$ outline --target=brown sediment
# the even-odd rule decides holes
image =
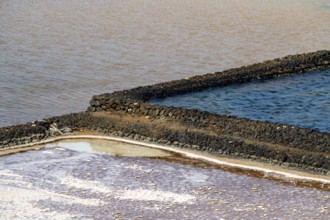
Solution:
[[[182,149],[156,144],[148,143],[121,138],[101,135],[96,132],[82,131],[84,132],[75,132],[75,134],[66,136],[61,136],[46,140],[42,143],[31,147],[21,148],[17,150],[25,151],[33,149],[37,150],[46,147],[50,147],[57,146],[67,148],[75,151],[98,152],[105,154],[109,154],[113,156],[126,157],[144,157],[164,161],[171,163],[176,163],[206,169],[216,169],[237,174],[247,175],[248,176],[271,180],[285,184],[293,185],[301,187],[310,187],[326,191],[330,191],[330,176],[312,174],[278,166],[273,166],[255,161],[216,156],[203,152],[192,150]],[[80,149],[79,145],[73,145],[76,143],[85,143],[89,144],[90,148],[84,148]],[[72,144],[72,147],[62,146],[62,142]],[[11,154],[11,149],[0,152]]]
[[[218,159],[222,161],[227,161],[233,164],[235,164],[238,166],[223,165],[212,163],[198,159],[186,157],[181,154],[176,153],[171,156],[167,157],[159,157],[156,159],[173,163],[182,163],[186,165],[190,165],[196,167],[204,168],[209,169],[218,169],[227,172],[265,179],[275,181],[283,184],[294,185],[300,187],[310,187],[325,191],[330,191],[330,179],[328,178],[324,179],[326,176],[318,175],[306,175],[306,173],[297,172],[293,170],[273,167],[266,167],[259,163],[254,163],[252,164],[243,160],[233,160],[228,158],[224,158]],[[305,178],[291,178],[285,175],[279,173],[296,174],[302,175],[300,176]],[[257,168],[262,167],[268,170],[267,172],[251,168],[253,167]],[[252,167],[248,169],[243,167],[239,167],[239,165],[245,165],[248,164]],[[318,180],[313,179],[317,178]]]
[[[47,119],[22,125],[0,128],[0,144],[3,149],[18,145],[36,142],[56,136],[77,131],[95,131],[107,135],[118,136],[147,142],[151,141],[160,144],[205,152],[217,156],[227,156],[235,158],[252,160],[294,168],[330,176],[330,133],[277,123],[261,122],[235,117],[220,115],[203,111],[161,106],[148,103],[149,99],[166,97],[191,92],[201,91],[211,87],[220,87],[232,84],[238,84],[258,80],[264,80],[304,72],[326,69],[330,69],[330,51],[319,51],[313,53],[290,56],[261,63],[216,73],[197,76],[186,79],[168,82],[111,93],[93,96],[87,112],[75,113]]]
[[[22,147],[12,148],[8,148],[1,150],[0,151],[0,156],[4,155],[20,153],[32,150],[38,150],[42,148],[42,146],[38,145],[35,145],[31,146]]]

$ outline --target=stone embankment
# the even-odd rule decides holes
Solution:
[[[45,119],[41,121],[8,127],[0,128],[0,145],[3,149],[35,142],[56,136],[78,131],[96,131],[108,135],[125,137],[133,139],[208,152],[215,155],[223,155],[240,158],[249,159],[278,164],[330,175],[330,133],[282,124],[255,121],[234,117],[220,115],[203,111],[161,106],[147,103],[152,99],[199,91],[212,87],[217,87],[248,82],[255,80],[264,80],[299,73],[330,68],[330,51],[320,51],[313,53],[290,56],[244,67],[164,83],[111,93],[93,96],[87,112],[76,113]]]

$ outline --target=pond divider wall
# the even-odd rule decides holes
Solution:
[[[261,63],[204,75],[121,91],[92,96],[87,112],[75,113],[46,119],[21,125],[0,128],[0,145],[3,150],[17,145],[35,142],[56,136],[69,134],[73,131],[86,130],[95,130],[104,134],[169,145],[175,147],[186,148],[208,152],[215,155],[223,155],[285,165],[311,171],[330,175],[330,133],[278,123],[260,122],[237,117],[220,115],[203,111],[161,106],[148,103],[149,100],[205,90],[211,87],[221,87],[233,84],[238,84],[258,80],[264,80],[299,73],[326,69],[330,69],[330,51],[319,51],[317,52],[290,56]]]

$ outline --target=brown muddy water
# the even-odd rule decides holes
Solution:
[[[310,52],[322,49],[330,49],[330,5],[328,0],[253,0],[249,1],[233,0],[193,0],[189,1],[173,0],[156,1],[152,0],[0,0],[0,127],[67,113],[85,110],[92,95],[217,71],[296,53]],[[75,150],[54,145],[44,149],[0,157],[0,219],[197,219],[329,219],[330,192],[307,187],[298,187],[251,176],[237,174],[210,167],[203,167],[187,163],[180,163],[170,160],[140,157],[119,157],[93,152]]]
[[[273,181],[260,176],[257,172],[247,172],[243,175],[238,174],[241,169],[227,167],[214,164],[195,158],[190,158],[178,153],[114,141],[95,139],[69,139],[44,145],[41,149],[18,154],[1,156],[0,165],[0,203],[1,215],[3,219],[21,218],[34,219],[70,219],[74,218],[91,219],[191,219],[199,218],[210,219],[330,219],[330,191],[300,185],[292,181]]]
[[[253,0],[249,1],[235,0],[164,0],[160,1],[148,0],[33,0],[0,0],[0,127],[67,113],[85,110],[92,95],[144,85],[213,72],[297,53],[310,52],[322,49],[330,49],[330,4],[328,0]]]

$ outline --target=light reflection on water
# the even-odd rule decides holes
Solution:
[[[151,102],[162,105],[191,108],[228,115],[232,115],[262,121],[269,121],[277,123],[283,123],[298,126],[317,129],[330,133],[330,70],[297,75],[265,81],[253,82],[242,85],[234,85],[221,88],[214,88],[196,93],[191,93],[164,99],[154,100]]]
[[[271,0],[267,1],[261,0],[246,1],[232,0],[193,0],[189,1],[171,0],[160,1],[146,0],[111,0],[107,1],[101,0],[92,1],[84,0],[57,1],[47,0],[2,0],[0,6],[0,127],[66,113],[85,110],[92,95],[164,81],[182,78],[198,74],[213,72],[287,55],[324,49],[330,49],[329,3],[325,0]]]

